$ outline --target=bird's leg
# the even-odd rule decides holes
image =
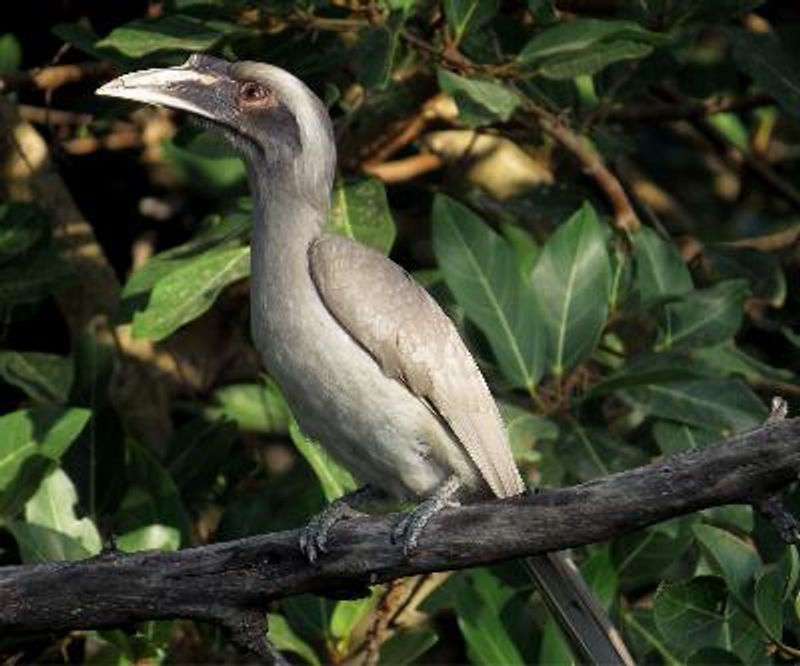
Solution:
[[[413,510],[405,515],[396,526],[393,532],[392,538],[395,543],[402,541],[404,553],[409,558],[417,548],[419,536],[432,517],[446,507],[454,507],[460,504],[452,498],[461,487],[461,480],[457,475],[453,475],[440,485],[432,496],[421,503]]]
[[[361,514],[355,507],[363,505],[382,496],[381,492],[368,485],[366,485],[341,497],[328,504],[324,509],[313,517],[302,531],[299,544],[301,550],[312,564],[317,560],[319,554],[327,552],[327,540],[330,529],[338,522]]]

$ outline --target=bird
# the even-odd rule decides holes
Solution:
[[[128,72],[99,87],[98,94],[181,110],[221,133],[243,157],[254,206],[251,240],[251,329],[255,345],[270,376],[278,383],[303,433],[319,443],[366,487],[332,502],[303,529],[299,546],[312,563],[325,553],[332,526],[352,513],[364,498],[379,496],[419,504],[399,521],[393,535],[411,558],[430,518],[446,506],[491,497],[510,497],[527,491],[513,458],[500,413],[478,366],[454,325],[434,299],[401,267],[376,250],[325,229],[336,170],[336,148],[331,119],[324,104],[298,77],[274,65],[251,61],[232,62],[205,54],[192,54],[183,65]],[[524,560],[580,664],[634,664],[619,634],[565,553],[549,553]]]

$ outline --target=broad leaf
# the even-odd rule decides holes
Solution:
[[[157,524],[145,526],[123,534],[116,539],[116,545],[121,551],[130,552],[159,550],[170,552],[179,549],[181,539],[179,531],[173,527]]]
[[[693,287],[691,275],[684,261],[673,244],[648,227],[642,227],[634,236],[634,248],[640,296],[643,304],[647,306],[671,296],[679,296],[691,291]]]
[[[795,117],[800,116],[800,72],[798,60],[773,34],[757,34],[740,29],[728,30],[733,46],[733,58],[739,68],[753,79],[761,88],[775,98],[784,110]]]
[[[73,368],[71,359],[53,354],[34,352],[0,351],[0,377],[8,383],[18,387],[37,403],[65,403],[73,380]]]
[[[522,462],[535,463],[539,461],[541,456],[535,448],[537,443],[542,440],[554,440],[558,437],[559,427],[552,421],[544,418],[529,411],[508,403],[502,402],[498,405],[507,431],[509,440],[515,460]]]
[[[147,450],[133,442],[129,442],[127,448],[128,458],[126,462],[127,492],[115,517],[115,527],[124,533],[155,524],[163,525],[174,528],[180,533],[182,545],[190,542],[191,522],[189,515],[174,481],[169,473],[155,457]]]
[[[694,543],[691,527],[695,519],[691,518],[680,518],[671,520],[643,530],[614,539],[611,546],[611,554],[622,590],[639,589],[647,585],[657,584],[664,579],[666,571],[678,561]]]
[[[738,380],[718,379],[699,379],[694,380],[663,382],[626,389],[621,395],[650,415],[711,430],[721,434],[741,431],[758,425],[767,417],[767,409],[746,385]]]
[[[533,390],[543,371],[543,332],[539,324],[533,293],[518,271],[513,253],[506,242],[470,210],[451,199],[441,195],[434,200],[433,219],[433,248],[447,284],[468,316],[480,329],[487,338],[504,376],[515,385]]]
[[[337,601],[330,619],[330,634],[336,639],[342,642],[343,646],[347,646],[359,624],[375,607],[381,596],[382,587],[374,587],[371,595],[358,599]]]
[[[509,120],[520,103],[520,97],[516,92],[501,82],[489,79],[469,78],[457,75],[449,71],[439,68],[438,73],[438,80],[440,88],[451,96],[458,107],[460,117],[467,126],[478,127],[500,121],[505,122]]]
[[[213,419],[225,418],[235,421],[242,430],[265,433],[287,433],[290,416],[284,399],[274,382],[268,380],[266,384],[237,384],[224,386],[213,392],[213,399],[216,404],[206,410],[206,415]]]
[[[295,421],[291,421],[289,428],[289,433],[293,442],[300,453],[314,471],[319,481],[326,499],[330,502],[356,489],[356,484],[349,472],[332,459],[320,445],[304,436]]]
[[[656,346],[656,350],[693,348],[714,345],[732,338],[741,325],[745,300],[749,292],[746,281],[742,280],[732,280],[720,283],[710,288],[688,292],[678,302],[665,304],[663,308],[661,336]]]
[[[684,655],[690,654],[703,647],[716,644],[722,632],[725,622],[727,591],[723,580],[713,576],[702,576],[693,579],[662,584],[657,591],[654,602],[654,615],[657,627],[673,649]]]
[[[195,258],[187,264],[170,273],[156,284],[146,310],[135,314],[133,322],[133,333],[135,337],[161,340],[208,310],[224,287],[249,275],[250,265],[250,250],[245,247],[230,247],[210,251]]]
[[[454,42],[458,43],[468,34],[476,31],[493,18],[499,6],[498,0],[444,0],[444,8],[448,23],[450,34]]]
[[[759,559],[753,547],[729,532],[709,525],[696,525],[694,529],[695,535],[711,568],[725,579],[730,591],[744,607],[749,607],[754,585],[754,576],[760,565]]]
[[[4,262],[22,254],[28,250],[47,234],[47,221],[41,210],[32,204],[13,202],[0,204],[0,262]]]
[[[391,14],[385,22],[367,28],[360,33],[359,39],[356,43],[356,64],[359,81],[366,89],[385,90],[391,81],[391,77],[398,54],[398,48],[400,44],[400,30],[403,24],[404,12],[396,12]]]
[[[380,645],[379,666],[408,666],[418,662],[417,660],[438,642],[438,636],[433,630],[422,628],[424,629],[403,629],[393,634],[388,640]]]
[[[546,332],[548,368],[558,377],[591,355],[598,341],[606,321],[611,280],[611,266],[603,230],[591,206],[586,204],[553,234],[544,247],[534,269],[531,281],[535,288],[541,317]]]
[[[590,75],[617,61],[644,57],[665,40],[663,35],[646,30],[634,22],[615,20],[579,19],[549,28],[532,38],[518,54],[517,59],[522,66],[554,79],[570,79],[582,75]]]
[[[77,518],[75,508],[78,498],[74,485],[67,475],[60,469],[56,468],[44,479],[36,492],[25,505],[25,516],[27,523],[50,529],[77,541],[90,555],[100,553],[101,545],[100,536],[93,522],[88,518]]]
[[[467,644],[467,650],[472,663],[478,665],[487,665],[502,664],[510,666],[524,664],[524,660],[510,637],[502,620],[502,610],[512,594],[512,590],[508,588],[486,569],[476,569],[463,576],[457,589],[455,600],[458,624]]]
[[[30,563],[80,560],[90,557],[93,553],[89,552],[78,540],[51,528],[20,521],[13,521],[6,526],[16,540],[23,563]]]
[[[777,568],[771,567],[760,573],[756,581],[754,596],[754,609],[759,622],[773,641],[779,642],[783,639],[783,600],[784,582]]]
[[[7,490],[25,465],[31,472],[36,460],[44,464],[44,468],[28,479],[32,493],[38,485],[50,464],[57,461],[85,426],[90,416],[90,410],[47,407],[16,411],[0,417],[0,490]]]
[[[279,650],[283,651],[292,652],[301,657],[304,661],[312,666],[320,666],[320,661],[312,648],[296,634],[284,616],[274,613],[267,613],[267,629],[270,642]]]
[[[653,434],[657,444],[662,453],[669,455],[683,450],[701,448],[717,441],[718,437],[706,430],[685,424],[658,420],[653,427]]]
[[[130,58],[139,58],[161,51],[202,52],[213,48],[226,37],[244,33],[246,29],[235,24],[221,21],[203,21],[184,14],[167,14],[155,19],[132,21],[114,29],[109,35],[97,43],[97,48],[114,50]]]
[[[354,181],[337,183],[333,193],[328,229],[376,249],[386,254],[390,251],[396,235],[395,224],[387,201],[385,188],[382,182],[374,178],[364,178]]]

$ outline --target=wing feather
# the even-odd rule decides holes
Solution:
[[[309,248],[309,265],[313,281],[326,307],[351,336],[376,359],[387,377],[403,382],[415,396],[426,403],[449,427],[494,493],[499,496],[519,494],[525,488],[511,454],[504,427],[496,405],[476,363],[450,320],[435,301],[408,273],[378,252],[340,236],[324,235]]]

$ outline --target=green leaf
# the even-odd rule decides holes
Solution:
[[[702,576],[689,580],[663,583],[656,593],[653,605],[656,625],[673,649],[684,655],[691,654],[700,648],[715,645],[720,638],[725,622],[727,591],[723,580],[714,576]]]
[[[13,72],[19,70],[22,62],[22,48],[19,41],[16,36],[11,33],[0,34],[0,73],[4,73]]]
[[[459,43],[465,36],[478,30],[491,20],[497,12],[499,5],[498,0],[445,0],[444,5],[445,14],[447,18],[450,35],[453,41]]]
[[[727,531],[708,525],[697,525],[693,528],[696,537],[711,568],[725,579],[730,591],[744,607],[749,607],[754,583],[754,575],[759,570],[760,561],[753,547]]]
[[[380,646],[379,666],[408,666],[418,662],[419,658],[438,642],[439,637],[435,632],[429,629],[402,629],[395,633]]]
[[[42,407],[13,412],[0,417],[0,490],[6,490],[25,465],[32,467],[35,459],[48,463],[57,462],[85,426],[90,416],[89,410],[75,408]],[[30,483],[37,487],[44,475],[41,471],[37,478],[31,478]]]
[[[184,14],[167,14],[155,19],[135,20],[114,29],[111,33],[96,44],[99,49],[111,49],[131,58],[140,58],[161,51],[179,51],[198,52],[207,51],[217,46],[224,38],[245,33],[246,29],[235,24],[221,21],[203,21]]]
[[[630,21],[587,19],[578,19],[549,28],[532,38],[518,54],[517,59],[520,65],[528,69],[534,69],[548,78],[561,79],[594,74],[613,62],[646,56],[658,45],[665,41],[665,37],[657,33],[651,32]]]
[[[745,280],[732,280],[717,284],[710,288],[688,292],[678,302],[665,304],[664,309],[664,324],[656,350],[702,347],[717,344],[733,337],[741,325],[745,300],[750,292]]]
[[[576,662],[563,634],[554,619],[548,619],[544,626],[538,658],[538,663],[549,666],[575,666]]]
[[[287,433],[290,415],[284,399],[275,383],[268,379],[267,382],[258,384],[236,384],[222,387],[214,391],[213,396],[216,405],[208,408],[205,414],[212,419],[226,418],[235,421],[242,430],[265,433]]]
[[[669,455],[683,450],[701,448],[715,442],[718,438],[709,431],[684,424],[658,420],[653,426],[653,434],[659,448],[663,454]]]
[[[649,415],[714,431],[722,434],[741,431],[759,425],[767,417],[767,410],[763,404],[743,382],[735,379],[696,379],[698,380],[673,381],[630,388],[621,393],[625,398]]]
[[[38,403],[56,403],[61,404],[66,401],[73,379],[73,368],[71,359],[56,355],[34,352],[0,351],[0,377],[8,383],[18,387],[30,398]]]
[[[691,518],[682,518],[668,521],[660,524],[613,540],[611,548],[611,555],[623,590],[639,589],[647,585],[657,584],[664,579],[666,571],[678,561],[693,544],[692,524],[697,519]]]
[[[207,252],[195,258],[158,281],[146,310],[135,314],[133,322],[133,335],[138,338],[163,339],[185,324],[198,317],[209,309],[224,287],[249,275],[250,265],[250,250],[246,247],[229,247]]]
[[[558,427],[554,422],[534,414],[527,410],[501,401],[498,405],[507,431],[514,458],[519,462],[537,463],[541,457],[536,448],[537,441],[545,440],[555,440],[558,436]]]
[[[75,540],[90,554],[98,554],[101,549],[100,536],[93,522],[88,518],[76,518],[75,508],[78,498],[75,486],[63,470],[56,468],[44,479],[36,492],[25,505],[25,516],[27,523],[50,529]]]
[[[687,666],[737,666],[744,663],[737,655],[729,651],[715,647],[705,647],[690,655],[686,662]]]
[[[239,432],[234,422],[218,420],[208,421],[199,417],[186,423],[179,429],[170,445],[167,461],[167,470],[180,490],[183,497],[189,502],[196,497],[206,496],[213,488],[214,484],[225,468],[225,464],[230,458],[231,450],[238,438]]]
[[[467,644],[467,651],[472,663],[478,665],[491,665],[502,664],[510,666],[517,664],[521,666],[525,662],[510,637],[502,620],[502,611],[513,592],[486,569],[476,569],[464,574],[457,589],[455,600],[458,624]]]
[[[309,464],[317,476],[327,501],[330,502],[356,489],[357,485],[348,471],[343,468],[328,455],[320,445],[304,436],[296,422],[292,420],[289,426],[290,437],[300,453]]]
[[[691,353],[693,357],[718,374],[723,375],[738,375],[748,381],[757,384],[761,383],[770,384],[791,383],[796,380],[793,372],[787,368],[777,368],[763,362],[737,347],[733,339],[725,342],[714,346],[695,350]]]
[[[733,44],[733,58],[738,67],[758,84],[762,90],[767,91],[781,106],[785,112],[796,117],[800,115],[800,72],[798,59],[788,51],[774,34],[758,34],[741,29],[730,29],[728,33]]]
[[[447,285],[469,317],[485,335],[506,379],[518,386],[533,390],[543,371],[542,332],[540,328],[532,289],[520,276],[513,253],[506,242],[469,209],[441,194],[434,199],[433,216],[433,248]]]
[[[502,234],[516,256],[519,269],[524,279],[528,281],[541,251],[541,248],[533,238],[530,233],[516,225],[507,223],[500,226]]]
[[[7,529],[12,533],[19,547],[21,558],[24,563],[32,563],[58,561],[73,561],[87,558],[93,555],[76,539],[68,536],[51,528],[19,521],[14,521],[6,525]]]
[[[477,127],[498,122],[507,122],[521,102],[519,95],[512,89],[500,82],[491,79],[469,78],[457,75],[447,70],[439,68],[438,73],[438,82],[441,89],[453,98],[458,107],[461,120],[469,127]]]
[[[174,481],[169,473],[150,452],[134,442],[128,442],[127,449],[128,458],[126,462],[127,492],[115,517],[115,527],[123,533],[154,524],[163,525],[174,528],[180,533],[182,544],[189,544],[191,534],[191,520]]]
[[[783,600],[784,582],[778,569],[773,566],[763,571],[758,577],[756,581],[754,597],[754,609],[759,622],[771,639],[780,643],[783,637]]]
[[[130,553],[140,551],[148,551],[157,550],[170,552],[178,550],[181,538],[178,530],[173,527],[157,524],[152,524],[128,532],[116,538],[116,544],[119,550]]]
[[[334,189],[330,214],[327,230],[346,236],[387,254],[392,247],[396,234],[395,224],[387,201],[385,188],[382,182],[374,178],[363,178],[358,180],[347,182],[339,181]]]
[[[48,228],[47,220],[43,212],[33,204],[17,202],[0,204],[0,264],[20,255],[31,248],[46,235]]]
[[[312,648],[295,633],[284,616],[274,613],[268,613],[267,618],[268,636],[270,641],[278,650],[292,652],[301,657],[304,661],[312,666],[320,666],[320,661]]]
[[[621,471],[646,463],[647,461],[641,450],[609,435],[606,430],[598,428],[585,428],[577,424],[564,428],[556,449],[558,457],[570,474],[579,480],[584,481]]]
[[[544,246],[533,272],[531,281],[535,288],[541,317],[546,332],[548,365],[554,375],[559,376],[591,355],[599,339],[606,321],[611,280],[611,266],[603,230],[591,206],[585,205],[557,230]]]
[[[351,637],[359,624],[374,608],[381,596],[382,588],[374,587],[370,596],[358,599],[337,601],[330,619],[330,634],[336,639],[343,642],[346,647]]]
[[[0,306],[30,303],[40,300],[52,292],[54,288],[68,284],[71,273],[70,268],[51,246],[39,243],[23,255],[17,256],[14,261],[0,265]]]
[[[605,609],[609,610],[614,603],[618,594],[619,580],[608,548],[602,548],[592,554],[581,566],[581,572],[587,584],[600,601]]]
[[[385,22],[372,26],[361,31],[355,48],[356,62],[359,83],[369,90],[385,90],[391,82],[391,76],[398,57],[398,49],[400,42],[400,30],[404,21],[405,14],[401,11],[392,13]]]
[[[664,239],[656,232],[648,227],[641,227],[634,237],[634,253],[638,277],[640,295],[643,305],[649,306],[668,297],[684,294],[693,290],[692,276],[674,244]]]
[[[539,65],[538,72],[546,78],[556,80],[568,80],[580,77],[590,77],[611,64],[625,60],[640,59],[650,54],[654,49],[651,45],[634,41],[617,41],[609,43],[602,43],[593,48],[574,53],[551,57]]]
[[[197,132],[193,128],[183,129],[172,139],[165,141],[162,145],[164,159],[178,174],[184,184],[188,187],[207,196],[223,197],[239,189],[246,180],[246,169],[240,157],[218,132],[206,131]]]

